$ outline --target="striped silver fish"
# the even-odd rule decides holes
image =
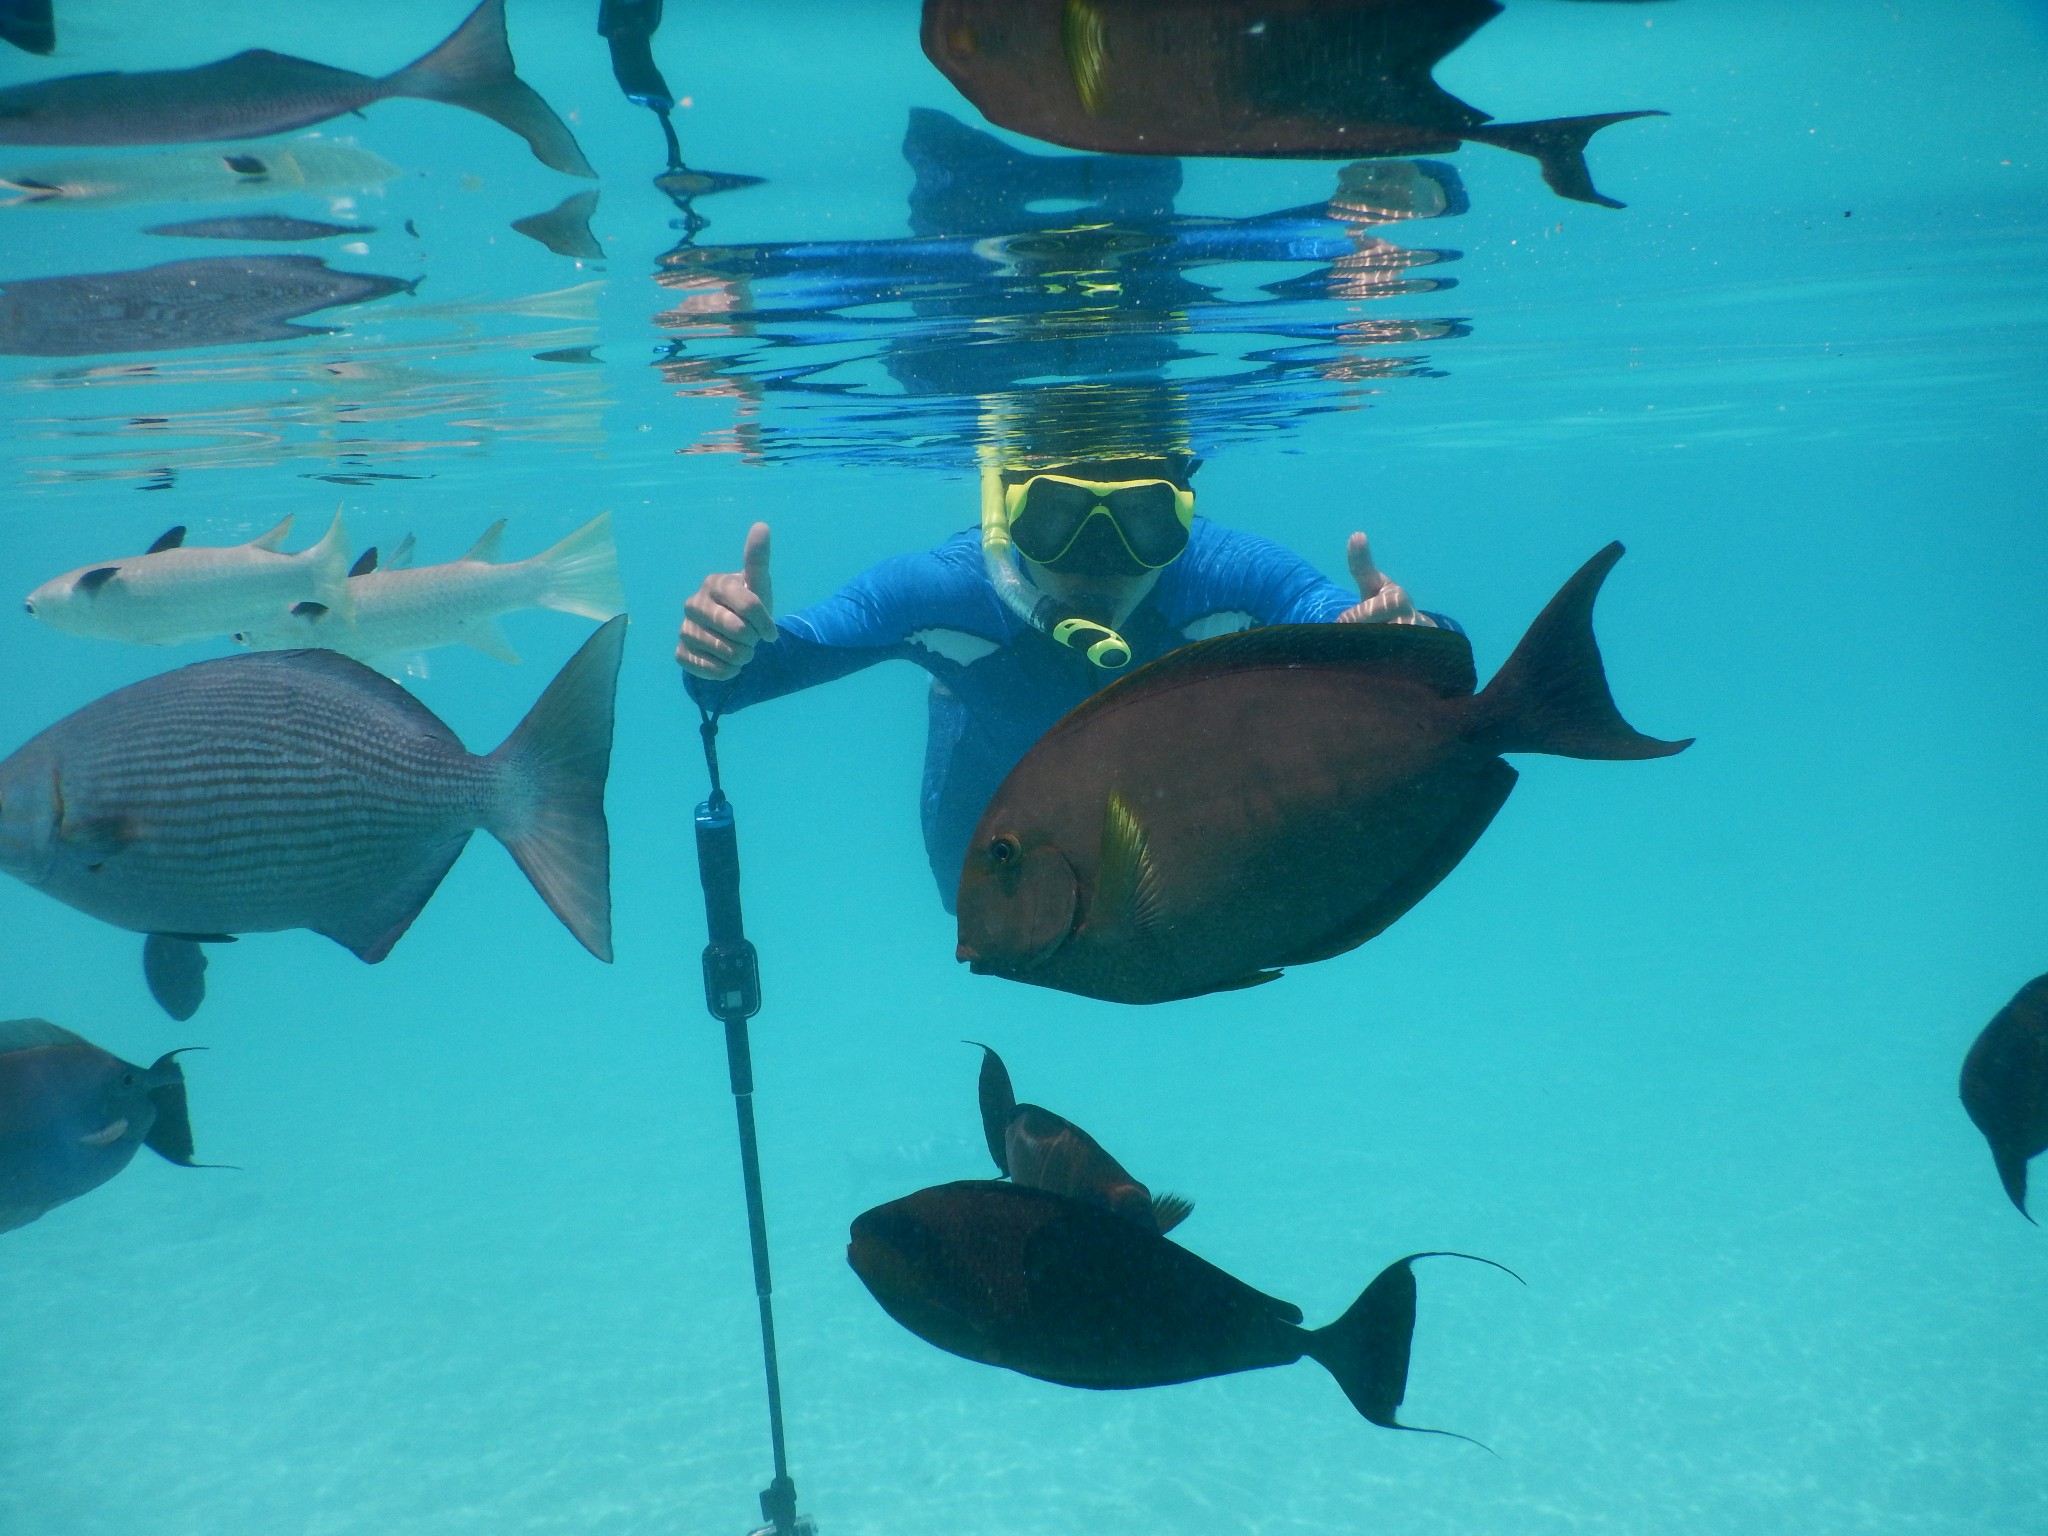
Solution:
[[[602,804],[612,739],[614,698],[626,619],[605,623],[569,661],[506,742],[488,756],[473,756],[439,718],[398,685],[353,660],[322,650],[236,656],[193,665],[117,690],[50,727],[0,764],[0,869],[101,920],[146,934],[145,972],[154,996],[173,1017],[189,1017],[204,997],[202,942],[225,942],[237,934],[305,928],[332,938],[370,964],[382,960],[421,910],[477,828],[501,840],[563,924],[599,959],[611,960],[608,833]]]

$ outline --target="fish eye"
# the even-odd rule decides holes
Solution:
[[[35,614],[35,608],[32,600],[25,600],[23,606],[24,612],[31,616]]]
[[[988,850],[989,858],[998,865],[1008,864],[1017,857],[1019,850],[1016,840],[1008,836],[999,836],[991,841]]]
[[[123,1073],[121,1080],[121,1086],[125,1088],[130,1088],[134,1086],[135,1082],[135,1074],[131,1071]]]

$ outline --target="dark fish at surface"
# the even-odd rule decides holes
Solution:
[[[1620,207],[1593,187],[1583,153],[1592,134],[1613,123],[1662,113],[1635,111],[1503,124],[1440,88],[1431,69],[1504,8],[1493,0],[1101,0],[925,0],[922,37],[925,54],[986,117],[1000,126],[1070,148],[1121,154],[1355,159],[1453,152],[1466,140],[1535,157],[1550,188],[1569,199]]]
[[[0,1020],[0,1233],[28,1224],[52,1208],[84,1194],[117,1175],[143,1145],[179,1166],[195,1166],[184,1079],[173,1050],[147,1068],[132,1065],[64,1029],[39,1019]]]
[[[993,1049],[983,1045],[984,1057],[979,1079],[979,1100],[987,1146],[998,1169],[1020,1186],[1035,1188],[1101,1206],[1156,1234],[1169,1232],[1193,1212],[1192,1202],[1173,1194],[1153,1195],[1085,1131],[1064,1118],[1036,1105],[1017,1103],[1006,1066]]]
[[[611,960],[608,834],[603,807],[624,616],[602,625],[567,664],[505,743],[487,757],[472,756],[441,720],[398,685],[361,664],[324,649],[252,654],[195,664],[118,690],[55,724],[0,764],[0,869],[98,919],[148,935],[144,969],[160,1004],[180,1017],[191,1013],[204,989],[196,946],[239,934],[305,928],[331,938],[370,964],[383,959],[421,910],[477,828],[501,840],[559,919],[599,959]]]
[[[1615,760],[1668,756],[1690,744],[1643,737],[1624,722],[1610,695],[1590,622],[1595,595],[1623,548],[1616,542],[1594,557],[1554,596],[1484,692],[1477,694],[1469,642],[1455,631],[1408,625],[1319,624],[1253,629],[1181,648],[1091,696],[1046,733],[998,788],[970,843],[958,891],[959,957],[980,972],[1123,1003],[1159,1002],[1273,980],[1279,968],[1333,957],[1376,936],[1430,891],[1465,855],[1505,800],[1517,776],[1499,754],[1527,752]]]
[[[1412,1254],[1386,1267],[1337,1322],[1305,1330],[1299,1308],[1255,1290],[1173,1242],[1092,1204],[999,1181],[963,1181],[931,1188],[865,1212],[852,1223],[848,1262],[886,1312],[909,1331],[949,1353],[1062,1385],[1105,1390],[1159,1386],[1292,1363],[1307,1355],[1328,1369],[1357,1410],[1374,1424],[1405,1430],[1395,1415],[1405,1395],[1416,1306],[1412,1262],[1441,1254]]]
[[[192,238],[278,242],[298,242],[329,239],[344,235],[374,234],[374,226],[343,225],[271,214],[240,217],[197,219],[148,227],[143,232],[150,235]]]
[[[1989,1023],[1968,1052],[1961,1072],[1960,1095],[1967,1113],[1989,1145],[2001,1183],[2015,1207],[2032,1221],[2026,1207],[2028,1160],[2048,1150],[2048,974],[2030,981]]]
[[[268,50],[251,50],[201,66],[178,70],[80,74],[0,88],[0,144],[137,146],[257,138],[305,127],[397,97],[438,101],[480,113],[521,135],[544,164],[574,175],[595,177],[568,127],[516,73],[505,30],[503,0],[485,0],[433,51],[393,74],[378,79]]]
[[[310,254],[197,258],[128,271],[0,282],[0,354],[49,357],[171,350],[332,334],[332,328],[291,325],[288,320],[335,306],[358,304],[412,289],[416,284],[384,275],[333,270]]]

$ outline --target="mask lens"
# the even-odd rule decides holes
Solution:
[[[1029,559],[1048,565],[1068,551],[1098,501],[1093,491],[1087,487],[1056,480],[1040,478],[1026,483],[1020,510],[1011,522],[1011,533],[1017,549]]]
[[[1118,488],[1103,498],[1133,556],[1147,568],[1160,568],[1177,558],[1186,549],[1190,531],[1180,520],[1174,487],[1161,481]]]

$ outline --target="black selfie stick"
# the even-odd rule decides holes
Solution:
[[[700,707],[702,740],[711,784],[710,797],[697,806],[694,820],[700,873],[705,899],[709,940],[702,957],[707,1008],[725,1027],[730,1082],[735,1101],[765,1368],[774,1478],[760,1496],[761,1511],[770,1524],[752,1536],[813,1536],[814,1524],[796,1513],[796,1489],[788,1471],[771,1295],[772,1285],[752,1094],[754,1090],[748,1023],[761,1004],[757,951],[744,934],[735,817],[721,784],[716,750],[717,714]]]

